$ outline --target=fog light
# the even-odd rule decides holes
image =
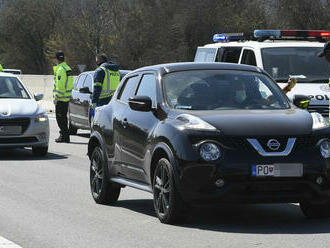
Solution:
[[[216,144],[212,143],[203,143],[200,148],[200,154],[202,158],[206,161],[213,161],[218,159],[221,155],[221,154],[220,150]]]
[[[323,177],[320,176],[316,178],[316,183],[320,185],[322,185],[324,181]]]
[[[329,158],[330,156],[330,141],[328,140],[325,140],[321,141],[320,145],[320,149],[321,155],[325,158]]]
[[[224,186],[225,183],[223,179],[220,178],[216,180],[215,183],[216,187],[220,188]]]

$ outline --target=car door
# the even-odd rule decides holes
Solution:
[[[81,93],[80,96],[80,104],[79,109],[80,113],[79,114],[81,117],[82,124],[85,128],[89,128],[90,126],[90,114],[89,116],[91,102],[91,98],[93,90],[93,75],[92,73],[88,73],[84,81],[82,89],[83,88],[88,88],[90,93]]]
[[[154,111],[146,112],[132,110],[129,105],[124,115],[124,119],[127,123],[127,125],[123,132],[122,148],[122,160],[125,166],[124,171],[126,177],[132,179],[144,182],[148,182],[144,164],[145,158],[147,155],[148,147],[147,145],[150,134],[155,126],[160,121],[156,116]],[[156,109],[157,103],[156,95],[157,91],[157,80],[155,74],[151,73],[144,73],[141,78],[136,94],[142,96],[147,96],[151,97],[153,109]]]
[[[86,73],[83,73],[79,75],[74,84],[74,86],[72,92],[72,98],[69,104],[69,115],[71,122],[73,122],[75,125],[80,126],[82,125],[82,117],[80,113],[81,112],[80,109],[81,102],[80,97],[81,99],[81,94],[79,91],[83,86],[84,81],[87,75]]]
[[[116,168],[111,170],[116,174],[124,174],[124,171],[122,169],[123,164],[122,161],[122,139],[127,139],[130,137],[125,137],[124,131],[128,124],[124,120],[124,114],[127,109],[128,105],[128,99],[135,94],[136,90],[139,81],[140,75],[136,74],[125,79],[125,81],[122,85],[116,98],[111,101],[110,104],[112,115],[111,114],[112,122],[112,127],[113,133],[104,139],[106,143],[108,154],[113,156],[114,164]]]

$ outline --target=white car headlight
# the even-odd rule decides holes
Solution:
[[[205,143],[201,144],[200,149],[200,156],[206,161],[214,161],[220,158],[221,156],[221,152],[219,148],[216,144],[207,142],[208,143]]]
[[[182,123],[183,124],[179,125],[179,129],[192,129],[201,130],[212,131],[216,131],[217,129],[213,126],[199,118],[195,116],[188,114],[182,114],[178,116],[177,117],[176,119],[181,121]]]
[[[321,140],[320,147],[320,151],[323,158],[330,158],[330,141],[326,139],[322,141]]]
[[[42,113],[38,115],[37,115],[35,119],[35,122],[42,123],[47,122],[48,118],[48,115],[46,113]]]
[[[311,114],[313,121],[313,130],[321,129],[325,128],[329,126],[328,124],[321,114],[317,113],[311,113]]]

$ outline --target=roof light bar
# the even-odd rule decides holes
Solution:
[[[329,38],[330,36],[330,31],[326,30],[255,30],[254,33],[254,37],[257,38],[271,37],[276,38],[288,37],[299,38]]]
[[[233,41],[237,41],[245,39],[244,33],[225,33],[221,34],[215,34],[213,37],[213,41],[216,42],[222,42]]]

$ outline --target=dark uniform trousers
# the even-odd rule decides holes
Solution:
[[[60,129],[60,133],[63,137],[67,137],[69,136],[68,123],[67,115],[68,111],[69,102],[67,102],[57,101],[56,105],[55,106],[56,117],[57,123]]]

